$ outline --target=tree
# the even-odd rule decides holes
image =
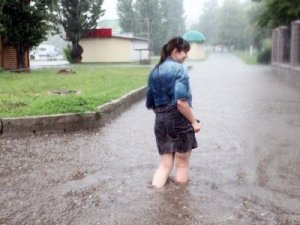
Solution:
[[[255,33],[254,25],[250,23],[250,14],[253,19],[253,15],[248,12],[252,13],[251,2],[246,2],[242,4],[234,0],[225,0],[223,6],[219,7],[218,0],[210,0],[205,3],[202,13],[199,18],[199,23],[193,26],[194,29],[198,29],[205,37],[208,44],[212,45],[223,44],[229,46],[234,46],[240,49],[244,49],[248,47],[253,44]]]
[[[59,30],[60,26],[62,26],[66,34],[66,39],[71,42],[72,46],[71,53],[72,61],[75,63],[81,63],[81,55],[83,51],[82,47],[78,44],[81,38],[87,32],[96,27],[97,21],[105,12],[102,8],[103,0],[61,0],[56,10],[58,13],[58,17],[56,21],[56,30],[60,31]]]
[[[50,12],[54,5],[56,1],[38,0],[9,0],[5,1],[1,0],[2,5],[1,24],[2,26],[0,30],[1,35],[4,39],[5,44],[12,46],[16,49],[17,61],[17,68],[22,71],[25,67],[25,53],[33,47],[37,46],[40,42],[46,39],[47,34],[50,29],[50,25],[47,21],[51,16]]]
[[[242,5],[234,0],[225,0],[223,5],[220,9],[218,16],[217,31],[218,29],[217,36],[217,41],[228,46],[235,46],[239,48],[243,48],[244,47],[242,43],[243,40],[245,36],[250,34],[245,34],[245,29],[248,23],[247,16],[247,15]]]
[[[213,44],[211,45],[217,44],[217,21],[219,9],[217,0],[210,0],[212,1],[205,2],[203,12],[200,17],[199,20],[199,24],[194,28],[199,30],[205,37],[208,43]]]
[[[5,0],[0,0],[0,17],[2,22],[3,11],[3,7],[5,3]],[[4,31],[4,29],[1,21],[0,23],[0,33]]]
[[[181,0],[161,0],[161,5],[163,16],[163,26],[165,30],[165,41],[175,36],[182,36],[184,33],[186,29],[185,28],[185,19],[183,5],[183,1]]]
[[[129,0],[118,0],[117,8],[121,27],[124,32],[132,32],[136,36],[142,37],[150,39],[150,48],[155,54],[159,54],[162,46],[166,40],[173,36],[178,35],[182,35],[185,31],[183,3],[183,0],[135,0],[137,1]]]
[[[136,13],[136,18],[134,18],[135,30],[135,34],[138,36],[143,36],[146,38],[150,39],[150,49],[156,54],[159,52],[163,42],[162,37],[162,33],[163,29],[162,24],[162,14],[159,0],[137,0],[134,6],[134,9]]]
[[[258,25],[258,19],[265,9],[265,5],[261,2],[259,3],[253,4],[252,3],[251,8],[248,13],[249,19],[249,21],[253,28],[254,44],[255,47],[259,49],[263,48],[262,47],[262,41],[267,38],[270,38],[272,33],[272,29],[270,27],[266,26],[262,27]]]
[[[117,11],[120,21],[120,25],[123,31],[123,32],[130,33],[134,33],[134,20],[132,19],[136,18],[134,9],[133,8],[133,0],[118,0],[117,5]]]
[[[291,22],[300,18],[300,5],[298,0],[252,0],[255,2],[260,2],[264,5],[263,9],[258,16],[257,21],[259,26],[262,27],[268,27],[272,29],[273,28],[283,25],[290,25]]]

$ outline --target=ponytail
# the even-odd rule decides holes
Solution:
[[[169,44],[165,44],[162,49],[160,54],[160,58],[159,62],[157,66],[161,65],[166,59],[168,56],[169,55],[167,51],[167,45]]]

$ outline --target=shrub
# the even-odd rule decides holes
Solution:
[[[270,64],[271,62],[271,48],[265,48],[261,50],[258,54],[257,59],[259,63],[264,64]]]
[[[270,39],[264,39],[262,42],[262,48],[258,53],[257,59],[258,63],[265,64],[270,64],[271,62],[271,56],[272,44],[272,40]]]
[[[70,45],[67,45],[67,47],[63,49],[65,57],[70,63],[73,63],[73,60],[71,56],[71,50],[72,50]]]

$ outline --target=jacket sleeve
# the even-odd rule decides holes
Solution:
[[[146,107],[149,109],[153,109],[155,107],[153,95],[151,88],[150,89],[148,85],[147,91],[146,102]]]
[[[181,67],[176,77],[174,87],[174,95],[175,101],[176,103],[178,99],[189,101],[190,104],[191,97],[189,83],[189,78],[187,72],[187,71],[185,68]]]

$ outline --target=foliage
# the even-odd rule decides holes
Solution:
[[[248,14],[249,20],[251,25],[252,23],[253,28],[256,28],[253,30],[254,38],[253,45],[257,47],[255,48],[261,49],[262,47],[262,42],[265,38],[269,38],[271,35],[271,29],[267,27],[262,27],[258,26],[258,18],[260,14],[264,11],[264,7],[265,7],[263,3],[256,3],[252,5],[251,10],[250,9]]]
[[[66,45],[68,46],[63,49],[65,58],[66,58],[68,62],[73,63],[73,60],[71,54],[71,50],[72,50],[70,45]]]
[[[295,0],[253,0],[255,3],[254,11],[253,9],[251,16],[251,20],[256,26],[256,30],[257,30],[255,38],[255,43],[259,49],[258,58],[259,63],[270,63],[271,59],[271,45],[270,40],[272,29],[282,25],[289,26],[295,20],[299,19],[300,15],[300,6],[299,1]]]
[[[96,27],[98,18],[104,15],[104,10],[100,7],[102,7],[103,0],[72,0],[74,1],[66,0],[60,0],[58,5],[56,11],[58,15],[55,21],[55,27],[57,31],[61,32],[60,29],[62,26],[66,34],[66,39],[72,43],[71,57],[74,63],[81,63],[81,55],[83,51],[82,47],[79,44],[81,37],[85,35],[88,31]]]
[[[142,37],[150,39],[150,48],[156,55],[159,54],[162,46],[168,38],[178,35],[183,35],[185,28],[184,22],[185,20],[184,16],[183,4],[182,0],[177,0],[173,1],[169,0],[138,0],[134,1],[130,0],[118,0],[117,8],[118,14],[120,18],[120,24],[123,32],[132,32],[135,36]]]
[[[298,0],[252,0],[255,2],[259,2],[264,5],[263,10],[260,11],[260,12],[258,16],[258,25],[261,27],[266,27],[273,28],[284,25],[289,26],[292,21],[299,19],[300,15],[300,5]]]
[[[258,54],[257,59],[258,63],[265,64],[270,64],[271,62],[271,48],[267,48],[269,49],[262,49]]]
[[[271,55],[272,43],[271,39],[264,39],[262,42],[262,47],[258,54],[258,55],[257,59],[259,63],[266,64],[270,64],[271,60]]]
[[[203,12],[200,17],[199,20],[199,24],[195,25],[194,29],[199,30],[205,37],[208,43],[213,44],[211,45],[218,44],[219,44],[217,40],[217,30],[218,12],[219,10],[218,5],[218,1],[216,0],[213,0],[205,2]]]
[[[6,0],[0,0],[0,17],[2,21],[3,10],[3,7],[5,3]],[[0,23],[0,33],[4,31],[4,29],[2,23]]]
[[[161,6],[163,18],[163,27],[165,31],[165,39],[166,41],[170,39],[175,36],[182,36],[185,32],[186,28],[185,27],[185,18],[184,14],[183,1],[181,0],[161,0]]]
[[[122,28],[123,32],[128,33],[134,33],[134,22],[133,18],[136,18],[134,9],[133,8],[133,0],[118,0],[117,5],[117,11],[120,21],[120,25]]]
[[[255,51],[253,51],[252,56],[249,51],[250,50],[242,50],[244,51],[239,50],[234,52],[236,56],[237,56],[245,63],[251,65],[257,64],[257,52]]]
[[[159,2],[159,0],[151,0],[153,1],[145,0],[137,0],[134,6],[136,14],[137,18],[136,16],[135,26],[137,30],[135,31],[136,35],[146,36],[144,37],[149,38],[150,38],[150,49],[151,49],[156,53],[160,52],[160,49],[163,43],[163,41],[160,36],[161,36],[163,27],[162,24],[162,14]]]
[[[0,117],[8,117],[52,114],[63,113],[80,113],[88,111],[95,111],[98,106],[117,98],[118,98],[132,90],[140,87],[146,85],[147,74],[149,70],[149,66],[128,67],[110,66],[99,64],[78,64],[70,68],[77,73],[65,74],[57,73],[56,69],[33,70],[30,74],[23,76],[19,74],[14,74],[10,72],[4,72],[0,74]],[[57,94],[57,92],[63,93],[68,91],[72,92],[76,91],[76,93],[64,94]]]
[[[32,48],[36,46],[42,41],[46,39],[47,33],[50,29],[49,23],[47,21],[51,16],[50,10],[53,8],[53,4],[55,4],[55,1],[39,0],[6,0],[8,1],[1,0],[0,2],[2,7],[1,16],[1,24],[0,35],[5,39],[5,44],[13,46],[16,50],[17,56],[17,65],[20,70],[24,69],[25,65],[25,52]]]
[[[218,16],[217,34],[217,38],[218,42],[224,44],[228,46],[234,46],[240,49],[243,49],[248,46],[244,43],[247,37],[251,35],[251,33],[247,32],[248,28],[247,26],[248,22],[246,15],[246,11],[243,6],[239,3],[233,0],[226,0],[223,6],[220,10]]]
[[[216,45],[221,44],[225,45],[229,47],[233,46],[239,49],[245,49],[249,47],[252,43],[254,38],[254,26],[250,25],[249,18],[247,12],[250,11],[250,7],[247,3],[241,4],[234,0],[225,0],[222,7],[219,6],[217,0],[212,0],[205,3],[203,11],[199,19],[199,24],[193,27],[200,31],[205,37],[208,43],[212,45]]]

